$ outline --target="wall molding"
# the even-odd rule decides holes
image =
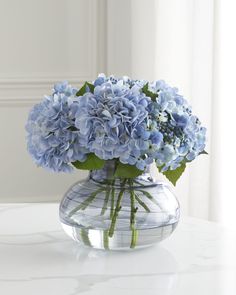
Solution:
[[[40,101],[46,94],[50,94],[50,90],[51,90],[54,84],[64,80],[67,80],[75,86],[79,87],[83,85],[87,81],[92,80],[92,77],[84,77],[79,79],[65,74],[65,76],[63,77],[34,78],[29,77],[27,78],[10,78],[0,79],[0,107],[21,107],[31,106],[36,103]]]
[[[64,73],[63,75],[57,76],[55,75],[51,76],[47,76],[45,72],[45,75],[41,76],[31,77],[33,76],[23,77],[20,75],[16,77],[0,78],[0,87],[3,88],[14,87],[15,85],[19,86],[36,87],[40,86],[41,85],[45,85],[49,84],[56,83],[59,81],[67,80],[74,83],[76,82],[77,83],[81,81],[85,81],[91,79],[93,75],[80,77],[77,75],[71,75],[71,73]]]
[[[101,11],[105,11],[106,5],[106,0],[102,0],[98,4],[97,1],[90,0],[87,2],[88,20],[86,29],[88,30],[88,41],[85,45],[88,51],[86,56],[89,60],[88,64],[88,68],[83,75],[73,72],[49,73],[50,72],[40,73],[28,73],[27,75],[24,73],[15,73],[11,75],[4,76],[0,72],[0,107],[12,107],[31,106],[42,99],[44,95],[49,93],[55,83],[66,80],[75,86],[79,87],[86,81],[92,81],[98,73],[98,67],[102,69],[102,63],[105,62],[105,53],[100,49],[104,49],[104,42],[106,36],[101,35],[102,42],[97,35],[103,34],[103,21],[105,24],[105,18],[100,16]]]

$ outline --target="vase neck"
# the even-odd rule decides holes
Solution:
[[[115,160],[110,160],[106,161],[104,166],[102,169],[96,170],[91,170],[88,178],[94,181],[102,183],[105,182],[114,180],[112,181],[122,180],[118,177],[115,177],[115,173],[117,164],[117,161]],[[154,182],[152,175],[151,177],[150,168],[150,164],[141,175],[135,178],[130,178],[130,180],[139,180],[141,179],[150,182],[148,181]]]

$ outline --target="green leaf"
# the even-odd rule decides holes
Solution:
[[[76,94],[76,96],[82,96],[86,93],[86,89],[87,83],[86,85],[87,82],[84,83],[84,84],[79,90]]]
[[[145,95],[149,97],[154,101],[155,101],[158,95],[158,94],[151,92],[148,88],[148,83],[147,83],[143,86],[142,91]]]
[[[132,165],[126,164],[124,164],[119,162],[116,169],[114,177],[125,178],[134,178],[142,174],[144,172]]]
[[[84,84],[79,90],[76,94],[76,96],[83,96],[87,91],[87,86],[92,94],[94,91],[95,86],[92,84],[88,82],[85,82]]]
[[[203,154],[208,155],[208,151],[207,153],[204,149],[203,151],[199,153],[199,155]]]
[[[170,182],[175,186],[179,178],[180,178],[184,171],[186,167],[186,165],[185,161],[183,162],[182,162],[181,166],[174,170],[168,170],[164,172],[160,172],[163,173]]]
[[[87,158],[85,162],[82,162],[78,161],[72,162],[72,164],[75,168],[85,170],[97,170],[103,168],[104,164],[105,164],[105,160],[103,160],[97,157],[95,154],[91,153],[87,155]]]
[[[185,158],[182,162],[181,165],[181,166],[174,170],[168,170],[164,172],[161,172],[162,167],[157,167],[160,173],[164,174],[171,183],[175,186],[178,180],[181,176],[185,170],[186,166],[186,163],[192,162]],[[201,152],[200,151],[199,155],[203,154],[208,155],[208,154],[205,150]]]
[[[94,89],[96,87],[92,84],[88,82],[86,82],[87,85],[92,93],[94,93]]]

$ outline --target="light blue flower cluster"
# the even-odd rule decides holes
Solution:
[[[26,127],[28,134],[28,151],[32,156],[37,165],[47,168],[56,172],[68,172],[72,170],[70,163],[78,160],[83,162],[86,158],[87,149],[80,145],[78,130],[74,127],[75,115],[77,111],[77,103],[74,102],[77,89],[71,87],[67,82],[65,82],[55,85],[52,95],[46,97],[41,103],[34,106],[30,113]]]
[[[109,83],[114,84],[125,85],[131,88],[135,85],[139,87],[140,88],[141,88],[149,81],[143,80],[133,80],[128,77],[129,76],[124,76],[120,78],[118,78],[112,75],[108,77],[107,77],[102,73],[98,75],[97,79],[93,82],[94,86],[102,85],[103,84],[108,82]]]
[[[198,118],[193,115],[190,107],[185,99],[179,94],[177,89],[169,86],[163,81],[155,81],[151,83],[144,80],[132,80],[127,77],[117,79],[113,76],[107,77],[101,73],[93,83],[92,88],[86,85],[86,92],[76,96],[77,89],[73,88],[65,82],[56,85],[52,95],[45,98],[43,102],[35,106],[31,112],[27,123],[28,139],[28,149],[38,165],[58,171],[68,171],[72,169],[71,163],[75,161],[85,162],[87,153],[94,153],[98,158],[106,160],[117,159],[124,164],[135,165],[138,169],[143,170],[154,161],[162,171],[175,170],[184,161],[191,161],[205,149],[206,129],[201,124]]]
[[[174,170],[179,167],[181,162],[194,160],[205,148],[206,134],[206,128],[202,127],[198,118],[192,114],[191,108],[187,102],[178,92],[178,88],[171,88],[168,84],[161,80],[149,83],[149,88],[151,92],[157,94],[157,98],[153,103],[149,105],[149,112],[151,124],[163,134],[163,140],[159,148],[153,152],[151,156],[155,159],[158,167],[162,167],[162,171],[170,170]]]
[[[148,141],[149,134],[146,130],[146,123],[148,116],[147,107],[151,99],[141,92],[139,87],[135,85],[131,88],[120,80],[115,83],[108,81],[102,81],[101,86],[97,83],[93,93],[87,93],[78,99],[78,110],[75,123],[76,127],[80,130],[80,134],[82,145],[87,148],[93,153],[100,158],[106,160],[117,158],[123,163],[134,165],[141,169],[144,169],[143,161],[141,156],[145,153],[149,146]]]
[[[155,99],[150,100],[150,97],[146,96],[147,105],[146,109],[148,113],[144,120],[142,117],[138,124],[134,126],[132,133],[128,135],[129,139],[129,143],[124,153],[118,157],[122,163],[127,163],[133,165],[142,170],[149,164],[155,160],[156,164],[163,171],[169,170],[174,170],[180,166],[181,162],[194,160],[205,148],[206,134],[206,128],[202,127],[198,118],[192,114],[191,108],[183,97],[178,93],[178,89],[170,86],[161,80],[150,83],[144,80],[132,80],[127,77],[118,79],[113,76],[107,77],[101,73],[94,82],[94,85],[104,85],[108,83],[118,86],[125,85],[131,89],[135,88],[137,93],[143,94],[143,89],[144,85],[148,84],[148,91],[155,95]]]

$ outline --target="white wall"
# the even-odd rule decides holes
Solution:
[[[82,0],[0,0],[0,136],[0,202],[27,201],[47,201],[59,199],[67,187],[85,174],[78,172],[72,175],[59,175],[53,174],[36,167],[27,153],[24,128],[28,113],[33,104],[40,100],[44,94],[49,93],[52,86],[55,82],[67,79],[75,85],[80,85],[87,80],[93,80],[97,73],[105,70],[105,58],[104,1]]]
[[[235,126],[235,112],[236,108],[235,89],[236,47],[236,37],[235,33],[236,23],[235,13],[236,9],[236,2],[229,0],[216,0],[215,13],[214,56],[214,76],[213,83],[214,93],[213,116],[212,125],[213,133],[212,148],[211,152],[212,156],[211,179],[211,202],[212,206],[211,213],[211,219],[222,222],[235,229],[236,216],[235,215],[236,202],[235,183],[235,168],[236,164],[235,149],[236,145]]]

